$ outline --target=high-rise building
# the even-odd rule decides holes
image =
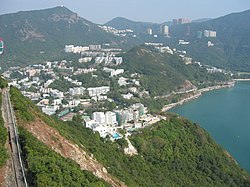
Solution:
[[[202,31],[197,31],[197,38],[202,38]]]
[[[216,31],[206,30],[204,30],[204,37],[216,37]]]
[[[4,44],[2,38],[0,38],[0,55],[3,54]]]
[[[153,34],[153,30],[150,28],[147,29],[147,34],[152,35]]]
[[[216,31],[210,31],[210,37],[216,37]]]
[[[96,50],[101,50],[101,45],[89,45],[89,50],[95,51]]]
[[[76,87],[74,88],[69,88],[69,94],[72,96],[78,95],[82,95],[85,91],[86,89],[83,87]]]
[[[101,124],[105,124],[106,119],[105,116],[104,112],[94,112],[93,115],[93,121],[94,119],[97,123]]]
[[[65,45],[65,52],[69,53],[73,52],[74,46],[75,45]]]
[[[107,111],[105,115],[106,119],[106,124],[110,125],[114,125],[117,124],[116,115],[116,113],[109,111],[108,112]]]
[[[167,25],[163,25],[162,24],[161,29],[162,34],[168,36],[169,34],[169,27]]]
[[[178,23],[178,19],[173,19],[172,22],[173,25],[177,25]]]
[[[209,35],[210,32],[207,30],[204,30],[204,37],[209,37],[210,33]]]
[[[176,19],[173,19],[172,23],[173,25],[182,24],[191,23],[191,20],[187,18],[180,18]]]
[[[191,23],[191,20],[187,18],[179,18],[178,20],[178,24],[182,24]]]

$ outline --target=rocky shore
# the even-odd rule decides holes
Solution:
[[[196,99],[201,96],[203,92],[225,88],[229,88],[234,86],[235,85],[235,81],[230,82],[224,83],[223,84],[210,87],[199,89],[193,92],[194,94],[195,95],[190,96],[179,101],[178,102],[169,104],[164,106],[161,111],[164,112],[168,111],[169,110],[174,107],[181,105],[191,100]]]

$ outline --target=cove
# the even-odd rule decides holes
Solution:
[[[250,81],[242,81],[236,83],[235,87],[218,90],[214,90],[209,92],[203,93],[203,95],[197,99],[184,104],[180,106],[174,108],[168,111],[171,112],[176,113],[189,119],[197,123],[207,131],[215,140],[219,144],[231,154],[236,160],[241,167],[250,172]]]

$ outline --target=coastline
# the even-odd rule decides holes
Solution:
[[[235,81],[250,81],[250,79],[232,79]]]
[[[210,87],[200,89],[194,92],[195,94],[189,97],[182,99],[182,100],[175,103],[171,103],[167,105],[163,106],[162,110],[160,111],[165,112],[166,112],[171,109],[177,106],[183,105],[185,103],[192,100],[199,98],[202,94],[202,93],[210,91],[215,90],[226,88],[230,88],[235,86],[235,82],[236,80],[231,81],[233,82],[227,82],[227,83],[222,85],[218,85]],[[249,82],[250,80],[250,79],[248,80]],[[244,81],[246,81],[245,79]]]

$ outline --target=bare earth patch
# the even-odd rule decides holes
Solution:
[[[44,123],[44,122],[40,120],[35,121],[25,125],[24,127],[30,132],[38,139],[58,153],[62,156],[66,158],[69,158],[73,160],[80,165],[81,169],[90,171],[91,172],[96,176],[102,179],[113,186],[118,187],[122,187],[126,186],[125,184],[112,176],[108,173],[106,169],[103,165],[99,163],[92,157],[81,148],[78,145],[74,144],[66,139],[60,135],[58,131]]]

